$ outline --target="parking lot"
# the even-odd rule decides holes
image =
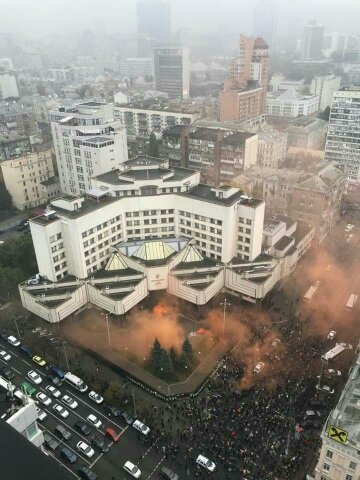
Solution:
[[[78,478],[77,470],[81,467],[87,467],[97,474],[98,478],[124,480],[131,477],[122,469],[125,462],[129,460],[141,469],[142,477],[146,479],[157,478],[157,473],[166,458],[162,450],[158,452],[155,448],[159,439],[154,436],[152,432],[146,437],[125,422],[123,418],[113,417],[109,418],[103,405],[98,405],[87,397],[90,389],[85,393],[81,393],[66,382],[56,387],[61,393],[61,397],[55,398],[45,388],[51,383],[46,368],[36,365],[31,358],[27,358],[20,352],[18,347],[10,346],[6,339],[0,338],[0,350],[5,349],[12,357],[8,363],[0,359],[1,366],[8,366],[14,374],[12,381],[18,388],[25,380],[33,384],[37,393],[42,392],[51,400],[51,405],[45,406],[34,397],[40,409],[46,413],[46,418],[38,423],[43,432],[56,439],[59,443],[54,452],[50,448],[46,449],[47,454],[52,456],[56,462],[60,463],[70,478]],[[109,451],[105,453],[92,446],[96,453],[90,458],[78,451],[77,445],[81,440],[90,446],[90,439],[94,436],[103,439],[109,447]],[[62,458],[60,451],[65,446],[77,455],[77,461],[73,465]],[[54,431],[58,425],[63,425],[71,434],[71,439],[65,440]],[[87,434],[81,433],[75,428],[75,423],[81,421],[90,427],[91,432]],[[56,404],[62,405],[70,414],[64,419],[52,409]],[[77,402],[78,406],[74,409],[69,408],[62,399],[65,394]],[[42,380],[40,384],[34,384],[28,375],[28,371],[34,371],[39,374]],[[112,428],[120,438],[116,442],[106,436],[105,431],[108,427]],[[87,418],[91,413],[103,424],[97,428],[89,423]]]

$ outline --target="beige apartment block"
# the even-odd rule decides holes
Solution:
[[[54,170],[52,158],[52,153],[51,149],[41,151],[33,153],[5,161],[1,163],[2,173],[6,188],[11,196],[13,204],[18,210],[23,210],[35,207],[45,202],[42,193],[41,182],[45,181],[54,176]]]

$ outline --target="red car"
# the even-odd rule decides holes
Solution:
[[[106,436],[110,438],[115,442],[118,442],[120,438],[120,434],[117,434],[114,429],[113,429],[109,427],[105,431]]]

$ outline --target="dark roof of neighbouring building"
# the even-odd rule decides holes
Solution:
[[[4,421],[0,421],[0,440],[1,462],[1,480],[70,480],[74,477],[58,464],[51,456],[47,456],[13,428]]]

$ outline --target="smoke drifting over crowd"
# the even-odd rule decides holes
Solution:
[[[292,279],[285,286],[278,299],[280,303],[269,308],[251,305],[247,306],[234,304],[227,310],[225,332],[223,332],[223,312],[220,307],[208,310],[201,324],[205,328],[207,336],[225,343],[229,350],[236,346],[231,353],[244,364],[244,372],[242,377],[234,380],[235,385],[242,389],[248,389],[255,385],[260,385],[272,389],[281,383],[287,372],[299,378],[303,373],[304,361],[312,374],[319,374],[319,355],[306,354],[298,349],[299,342],[306,342],[308,351],[313,344],[319,349],[324,348],[322,343],[336,321],[336,330],[341,331],[341,341],[351,342],[354,323],[353,315],[343,308],[360,275],[358,265],[353,265],[346,275],[341,267],[324,248],[319,248],[311,258],[305,259]],[[189,331],[179,319],[180,312],[178,306],[166,297],[151,310],[134,308],[128,316],[126,326],[117,327],[115,322],[111,322],[111,342],[113,350],[130,358],[134,358],[141,363],[146,362],[156,337],[165,349],[173,347],[180,353],[182,344]],[[104,319],[89,312],[80,324],[67,325],[65,333],[99,351],[104,349],[105,328]],[[302,296],[306,289],[316,282],[320,282],[319,290],[310,303],[304,302]],[[258,362],[264,362],[260,372],[254,374],[254,368]],[[296,296],[295,292],[303,292]],[[194,330],[198,328],[195,323]]]

